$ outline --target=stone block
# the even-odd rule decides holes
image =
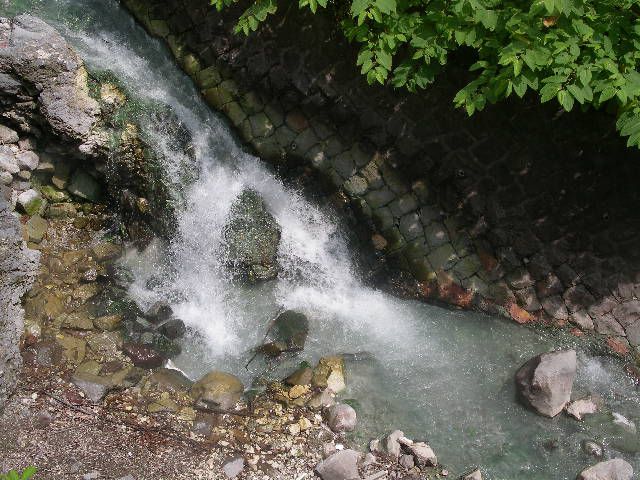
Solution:
[[[266,114],[261,112],[253,115],[249,117],[253,137],[260,137],[264,138],[269,136],[273,134],[275,128],[269,119]],[[307,148],[303,150],[306,151],[314,144],[313,143]],[[298,146],[301,147],[299,142],[297,139]]]
[[[427,242],[430,247],[434,249],[450,241],[448,233],[444,225],[438,222],[433,222],[424,227],[424,234]]]
[[[451,244],[447,243],[430,252],[428,256],[428,260],[435,270],[444,269],[442,270],[447,270],[453,266],[458,259],[454,249]]]
[[[350,153],[351,152],[345,152],[333,158],[331,162],[333,167],[339,175],[346,179],[352,176],[356,172],[355,163]],[[376,206],[371,205],[373,209]]]
[[[372,209],[376,209],[380,207],[385,206],[395,199],[395,194],[385,187],[381,189],[372,191],[368,193],[365,197],[365,199]],[[370,188],[373,188],[370,181],[369,183]]]
[[[569,316],[565,305],[563,299],[559,296],[555,295],[546,298],[542,300],[542,304],[545,312],[551,317],[557,320],[567,320]]]
[[[234,101],[224,104],[222,107],[223,112],[225,113],[233,125],[237,127],[241,126],[244,121],[247,117],[246,113],[242,109],[238,103]]]
[[[535,290],[533,287],[530,286],[523,289],[515,291],[515,294],[518,299],[518,303],[526,310],[529,312],[539,311],[542,307],[536,295]]]
[[[350,195],[355,197],[363,195],[367,191],[368,187],[366,180],[362,177],[358,175],[355,175],[350,178],[344,183],[344,188],[346,192]]]
[[[394,226],[394,218],[389,208],[387,207],[382,207],[371,211],[374,224],[379,231],[384,231]]]
[[[399,225],[400,231],[406,240],[409,241],[424,236],[422,224],[420,221],[419,216],[415,213],[409,213],[400,218]]]
[[[457,262],[453,269],[454,274],[459,278],[463,280],[472,276],[481,269],[481,263],[479,257],[474,254],[463,258]]]
[[[418,206],[415,198],[412,194],[408,193],[401,196],[390,203],[389,206],[392,212],[395,216],[399,217],[408,213],[413,212],[417,209]]]
[[[215,66],[211,66],[199,71],[196,75],[196,82],[200,88],[200,89],[205,90],[214,87],[218,85],[222,82],[222,78],[218,70]]]

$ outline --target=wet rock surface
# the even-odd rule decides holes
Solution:
[[[244,190],[231,208],[229,220],[224,233],[226,244],[226,257],[233,267],[240,270],[250,282],[255,282],[276,278],[278,269],[277,260],[277,251],[280,239],[280,229],[273,216],[268,210],[264,202],[257,192],[250,190]]]

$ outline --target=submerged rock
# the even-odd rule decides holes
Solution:
[[[207,404],[212,404],[224,409],[230,409],[239,401],[244,390],[244,386],[238,378],[230,374],[218,371],[212,371],[204,376],[193,385],[191,389],[191,396],[197,401],[201,401]]]
[[[595,401],[590,397],[586,397],[588,398],[579,399],[571,402],[567,404],[566,409],[567,414],[578,420],[583,420],[584,415],[596,413],[598,411],[598,407]]]
[[[545,353],[532,358],[521,367],[516,374],[516,382],[520,397],[530,406],[543,416],[553,417],[561,412],[570,399],[573,384],[576,374],[576,350],[564,350]]]
[[[479,469],[475,469],[475,470],[461,477],[461,480],[483,480],[483,478],[480,470]]]
[[[300,368],[294,372],[285,379],[285,383],[292,386],[299,385],[310,385],[312,379],[313,371],[309,366],[305,366]]]
[[[228,262],[251,282],[255,282],[272,279],[277,276],[277,252],[280,240],[280,229],[273,216],[267,209],[262,199],[256,191],[246,189],[238,198],[231,208],[229,220],[224,229],[224,236],[226,244],[226,258]]]
[[[358,464],[361,454],[355,450],[347,449],[338,451],[319,463],[315,469],[316,473],[320,476],[322,480],[357,480],[361,479],[358,469]]]
[[[578,477],[578,480],[631,480],[633,477],[633,469],[631,465],[625,461],[619,458],[599,463],[582,471]]]

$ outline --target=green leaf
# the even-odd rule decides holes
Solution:
[[[616,95],[616,88],[609,86],[604,89],[601,93],[599,101],[602,103],[612,98]]]
[[[389,14],[387,13],[395,12],[396,8],[396,0],[375,0],[375,4],[378,8],[383,14]]]
[[[557,99],[560,104],[567,112],[571,111],[574,105],[574,99],[570,93],[566,90],[560,90],[557,95]]]
[[[357,17],[358,16],[366,10],[370,5],[370,1],[368,0],[354,0],[351,5],[351,13],[353,17]]]
[[[22,473],[21,480],[28,480],[37,472],[37,468],[33,466],[28,466]]]

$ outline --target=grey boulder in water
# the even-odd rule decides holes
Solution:
[[[516,374],[516,381],[518,389],[518,393],[524,402],[530,406],[540,414],[552,418],[561,412],[570,399],[573,384],[576,374],[576,350],[564,350],[541,354],[531,359],[522,366]]]
[[[277,252],[280,240],[281,232],[280,228],[272,214],[268,211],[264,202],[258,193],[250,189],[245,189],[232,206],[228,222],[224,229],[224,237],[226,245],[226,259],[231,266],[253,283],[275,278],[278,272],[277,259]]]
[[[578,477],[578,480],[631,480],[633,477],[633,469],[631,465],[625,461],[619,458],[599,463],[582,471]]]

